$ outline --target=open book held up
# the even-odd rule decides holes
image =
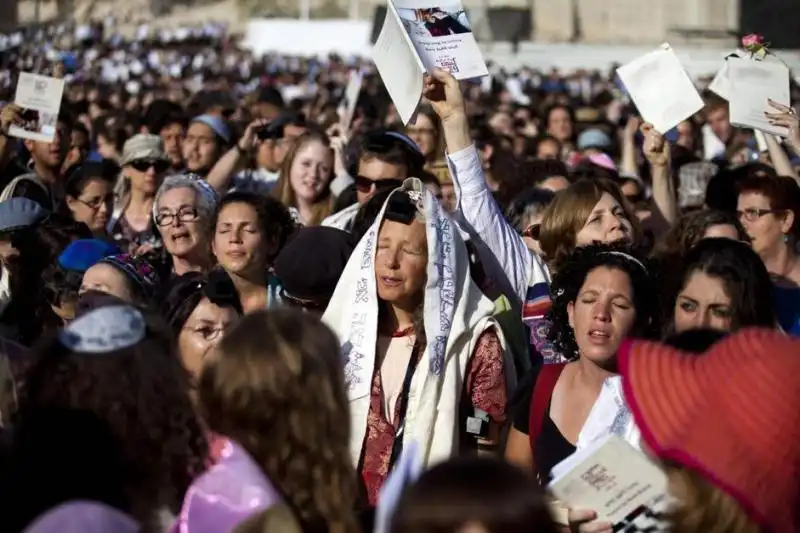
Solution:
[[[548,486],[550,491],[561,503],[570,507],[593,510],[597,513],[599,520],[613,522],[613,531],[629,533],[668,531],[661,517],[669,502],[666,474],[643,454],[617,435],[610,435],[591,446],[578,451],[554,467],[552,471],[553,479]]]
[[[479,78],[489,74],[462,6],[459,2],[451,0],[445,5],[430,4],[430,0],[388,0],[387,14],[373,50],[373,60],[404,124],[411,123],[422,95],[423,75],[437,67],[447,70],[457,79]]]

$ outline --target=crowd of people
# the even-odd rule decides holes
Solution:
[[[705,108],[670,132],[659,132],[640,118],[613,77],[597,72],[500,72],[482,83],[460,83],[440,69],[425,76],[424,97],[414,123],[402,125],[378,74],[364,59],[253,57],[218,27],[124,40],[107,23],[82,28],[44,27],[5,38],[0,64],[0,403],[0,494],[3,532],[113,532],[492,533],[620,530],[598,509],[573,508],[547,493],[552,469],[591,440],[618,434],[660,466],[669,481],[671,504],[662,517],[667,531],[690,533],[800,532],[800,357],[794,336],[800,334],[800,120],[793,108],[770,101],[769,121],[787,127],[790,135],[759,148],[752,131],[732,126],[726,101],[704,90]],[[33,71],[65,78],[66,88],[53,142],[21,140],[8,135],[26,111],[12,102],[18,72]],[[360,68],[364,80],[353,118],[339,107],[351,73]]]

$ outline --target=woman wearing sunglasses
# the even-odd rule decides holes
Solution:
[[[164,173],[169,169],[170,163],[165,153],[162,140],[158,135],[138,134],[129,139],[124,146],[121,162],[122,172],[115,187],[115,203],[113,213],[107,227],[108,232],[121,249],[134,252],[144,247],[156,247],[160,245],[158,235],[153,226],[152,216],[154,201]]]

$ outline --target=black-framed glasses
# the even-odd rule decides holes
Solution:
[[[389,190],[401,187],[403,184],[403,180],[397,179],[388,179],[376,180],[362,176],[356,176],[354,179],[356,188],[359,192],[366,193],[371,191],[374,184],[376,191],[385,190]]]
[[[131,167],[140,172],[145,172],[152,168],[154,169],[157,174],[165,172],[169,169],[170,163],[167,161],[159,159],[154,160],[144,159],[139,160],[135,160],[130,163]]]
[[[172,225],[177,220],[183,223],[192,222],[198,219],[199,213],[196,207],[185,206],[180,208],[177,212],[163,211],[157,214],[155,219],[157,226],[164,227]]]
[[[782,213],[785,210],[769,209],[752,208],[748,208],[743,210],[737,210],[736,213],[739,220],[746,220],[749,222],[753,222],[768,214]]]

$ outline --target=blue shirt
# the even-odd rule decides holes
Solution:
[[[773,292],[775,309],[778,320],[781,326],[785,332],[793,336],[800,336],[800,288],[787,288],[775,286]]]

